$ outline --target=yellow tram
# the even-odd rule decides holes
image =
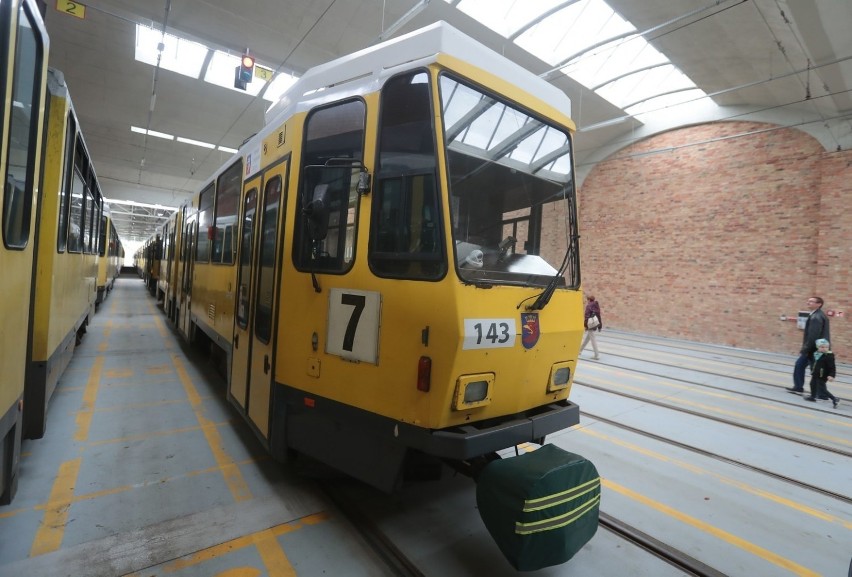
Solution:
[[[174,270],[168,289],[182,332],[192,340],[204,335],[225,351],[229,360],[229,396],[273,454],[283,460],[290,450],[309,454],[377,486],[390,490],[398,481],[403,462],[411,451],[463,461],[525,441],[534,441],[578,422],[578,408],[568,400],[583,326],[571,144],[570,101],[562,92],[441,22],[417,33],[309,70],[267,114],[268,124],[172,219],[172,231],[180,233],[162,267]]]
[[[95,312],[96,303],[100,230],[103,214],[103,198],[62,73],[50,68],[48,75],[48,107],[44,167],[43,193],[40,200],[35,282],[32,303],[33,312],[24,403],[25,438],[41,438],[45,431],[49,400]]]
[[[103,207],[103,212],[100,222],[100,234],[98,248],[98,266],[96,306],[104,301],[113,287],[115,280],[120,273],[124,257],[124,250],[120,239],[116,231],[109,205],[105,203]]]
[[[49,42],[37,5],[33,0],[0,0],[0,57],[2,64],[0,75],[0,90],[3,106],[0,121],[0,174],[4,175],[4,190],[0,198],[0,235],[0,267],[6,281],[0,305],[0,448],[0,504],[9,503],[16,492],[23,425],[23,402],[28,340],[26,336],[30,325],[33,264],[41,172],[46,78]]]
[[[172,271],[160,291],[183,336],[214,342],[227,360],[228,396],[273,456],[282,462],[303,453],[388,492],[398,486],[411,462],[441,460],[475,476],[502,450],[526,442],[543,443],[545,436],[579,423],[579,407],[569,400],[583,325],[569,99],[558,89],[445,24],[440,23],[309,70],[268,112],[266,126],[223,166],[157,237],[171,239],[159,269]]]

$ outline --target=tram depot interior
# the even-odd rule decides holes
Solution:
[[[233,89],[232,72],[222,87],[172,70],[175,51],[202,50],[195,63],[212,69],[210,53],[229,54],[228,73],[240,54],[249,51],[260,65],[285,77],[441,19],[553,83],[570,97],[576,125],[575,146],[584,290],[598,295],[610,327],[793,354],[802,336],[793,321],[807,296],[816,292],[826,299],[825,310],[849,314],[851,225],[846,213],[850,198],[852,151],[852,3],[829,0],[664,1],[648,0],[501,2],[388,0],[297,0],[236,3],[219,0],[167,0],[163,2],[100,0],[86,3],[83,18],[62,12],[48,2],[45,19],[51,42],[50,65],[64,72],[106,200],[111,201],[116,226],[128,253],[210,176],[244,140],[260,129],[269,100],[251,95],[262,88],[256,77],[247,92]],[[833,317],[832,334],[840,356],[852,338],[849,316]],[[625,37],[631,31],[642,33],[614,53],[599,48],[605,39]],[[156,43],[168,34],[159,69],[136,58],[143,48],[156,64]]]
[[[94,0],[84,3],[60,1],[43,5],[50,45],[50,66],[64,73],[95,169],[128,256],[260,128],[271,97],[309,68],[442,20],[547,80],[570,96],[577,131],[574,137],[583,290],[599,299],[606,329],[789,355],[790,370],[803,338],[796,321],[809,295],[822,295],[831,323],[832,348],[842,363],[852,360],[852,223],[847,215],[852,199],[852,2],[837,0],[525,0],[260,0],[252,3],[221,0]],[[256,75],[245,91],[233,87],[233,65],[244,52],[256,57]]]

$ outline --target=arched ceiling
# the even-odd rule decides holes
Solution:
[[[50,65],[64,73],[104,195],[111,203],[118,231],[124,242],[146,239],[158,222],[195,192],[243,141],[261,128],[268,100],[136,60],[137,26],[150,27],[158,37],[164,33],[236,57],[248,48],[260,64],[278,73],[299,75],[311,67],[442,19],[553,83],[570,97],[578,130],[575,141],[577,172],[580,182],[594,164],[625,145],[659,131],[686,124],[731,118],[771,122],[808,131],[830,151],[852,148],[852,1],[824,0],[606,0],[602,12],[599,0],[253,0],[238,2],[225,0],[92,0],[86,5],[67,2],[47,5],[45,20],[51,41]],[[635,76],[615,70],[616,52],[606,52],[608,40],[618,38],[622,54],[642,41],[642,54],[653,52],[642,73],[665,90],[669,70],[679,71],[695,88],[681,105],[652,99],[629,106],[644,95]],[[684,98],[688,91],[676,86],[670,98]],[[156,137],[155,133],[181,137],[191,142]],[[58,5],[75,7],[63,13]],[[568,66],[560,54],[568,51]],[[210,55],[202,66],[212,67]],[[583,49],[574,49],[581,38]]]

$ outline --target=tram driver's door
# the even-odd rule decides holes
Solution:
[[[258,177],[246,182],[244,187],[246,191],[241,211],[239,268],[238,274],[230,393],[234,400],[245,412],[260,434],[268,439],[269,425],[269,408],[273,378],[272,363],[275,337],[274,330],[278,302],[277,271],[280,229],[284,218],[284,206],[287,165],[285,161]]]

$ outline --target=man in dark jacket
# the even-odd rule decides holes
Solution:
[[[830,341],[829,320],[822,310],[824,302],[821,297],[813,296],[808,299],[807,304],[811,311],[805,326],[802,346],[794,367],[793,376],[793,387],[787,389],[790,393],[802,394],[804,389],[805,366],[813,366],[813,353],[817,350],[816,339],[825,339]]]

